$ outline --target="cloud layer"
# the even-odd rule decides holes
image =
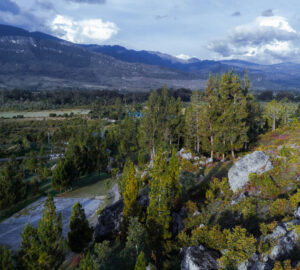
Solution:
[[[51,28],[54,33],[61,38],[65,39],[72,42],[79,43],[101,43],[109,39],[113,36],[117,34],[119,30],[115,23],[111,22],[105,22],[100,19],[94,19],[75,21],[70,18],[61,15],[57,15],[51,24]]]
[[[20,13],[20,10],[16,3],[12,1],[8,0],[1,0],[0,3],[0,11],[8,12],[13,14],[17,14]]]
[[[68,0],[67,1],[76,3],[80,3],[95,4],[102,4],[106,3],[106,0]]]
[[[223,57],[232,59],[236,58],[267,63],[275,63],[283,61],[288,61],[292,58],[295,60],[300,60],[300,52],[299,48],[300,34],[293,29],[289,24],[286,18],[278,16],[267,17],[259,16],[253,23],[242,25],[236,27],[228,33],[227,38],[220,40],[216,40],[208,44],[208,49]]]

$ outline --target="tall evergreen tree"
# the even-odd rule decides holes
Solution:
[[[138,205],[137,200],[139,187],[138,186],[138,182],[135,176],[135,171],[133,163],[129,160],[128,160],[126,166],[128,171],[126,172],[125,177],[125,189],[123,195],[124,203],[124,207],[123,211],[125,219],[127,219],[131,216],[138,215]]]
[[[0,269],[10,270],[14,270],[15,268],[12,258],[12,253],[10,249],[9,251],[6,247],[2,246],[1,248],[0,246]]]
[[[149,198],[149,205],[147,209],[147,226],[149,237],[149,244],[152,249],[155,250],[158,256],[159,257],[163,252],[168,251],[169,247],[169,243],[171,236],[170,230],[171,214],[171,185],[172,181],[168,171],[168,167],[165,155],[160,151],[158,151],[155,156],[153,169],[151,171],[151,176]]]
[[[67,237],[68,244],[72,251],[78,253],[84,250],[92,239],[93,230],[92,229],[89,225],[88,221],[85,214],[84,210],[79,202],[78,202],[73,206],[72,210],[72,214],[70,218],[69,228],[70,230]]]
[[[60,213],[57,216],[53,198],[49,195],[45,203],[42,217],[38,224],[37,230],[30,225],[26,226],[22,234],[22,242],[21,246],[22,248],[20,255],[22,264],[25,269],[43,269],[48,270],[55,269],[59,269],[64,260],[65,254],[64,245],[64,240],[62,236],[62,217]]]

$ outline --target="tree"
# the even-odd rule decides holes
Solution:
[[[179,168],[180,166],[178,158],[176,155],[176,153],[175,148],[172,152],[172,154],[169,163],[168,169],[170,177],[171,183],[170,182],[171,186],[170,188],[171,190],[171,195],[170,193],[173,208],[177,208],[176,207],[179,202],[180,201],[182,192],[180,183],[179,178]]]
[[[0,248],[0,268],[3,269],[10,270],[14,270],[15,268],[14,264],[12,260],[12,252],[5,247],[3,246],[1,247]]]
[[[0,209],[6,208],[8,206],[16,202],[17,201],[22,200],[26,194],[26,187],[23,182],[22,179],[22,173],[18,165],[14,159],[11,159],[11,160],[0,168]]]
[[[26,168],[31,172],[32,172],[36,171],[37,167],[37,160],[35,154],[32,152],[30,152],[30,156],[29,157],[26,161]]]
[[[191,99],[191,103],[190,107],[188,107],[186,111],[185,132],[185,136],[186,144],[189,148],[195,150],[198,154],[200,150],[200,144],[201,126],[200,124],[202,115],[201,114],[200,109],[201,111],[201,95],[200,91],[194,91],[192,94]]]
[[[73,161],[68,158],[63,158],[59,160],[53,173],[51,185],[57,190],[61,190],[64,189],[68,187],[76,180],[78,176],[78,172],[75,166],[74,165]]]
[[[276,123],[278,119],[279,121],[282,112],[282,108],[280,103],[278,103],[274,98],[272,101],[268,103],[266,107],[265,112],[268,118],[269,117],[272,121],[272,130],[274,131],[276,128]]]
[[[134,270],[146,270],[146,260],[144,252],[141,252],[138,257],[136,263]]]
[[[235,151],[239,151],[244,145],[248,140],[247,134],[248,128],[246,124],[246,120],[248,115],[247,110],[247,102],[246,97],[243,92],[238,76],[231,73],[225,74],[224,73],[222,77],[220,84],[219,95],[219,100],[218,104],[221,106],[220,111],[221,113],[217,121],[217,127],[219,135],[219,141],[226,145],[231,152],[233,160],[235,157]],[[223,151],[227,149],[225,148]]]
[[[167,162],[166,157],[161,151],[158,151],[154,158],[153,167],[151,171],[151,176],[149,198],[149,205],[147,209],[147,219],[146,223],[148,231],[149,237],[149,246],[157,252],[158,258],[162,252],[168,251],[170,242],[171,234],[169,229],[171,220],[171,185],[172,181],[169,174]]]
[[[130,260],[134,259],[134,263],[140,253],[145,247],[146,230],[144,226],[139,222],[137,217],[131,217],[129,221],[128,231],[127,236],[125,248],[123,252],[126,258]]]
[[[200,126],[200,132],[202,140],[202,146],[204,150],[210,152],[210,157],[213,159],[216,148],[217,143],[216,139],[217,131],[218,133],[217,126],[217,120],[219,115],[219,111],[220,107],[218,99],[219,77],[214,77],[210,74],[205,91],[202,104],[200,108],[200,114],[201,116],[199,124]]]
[[[70,230],[68,233],[67,238],[68,244],[72,251],[77,253],[81,252],[87,247],[89,243],[92,239],[92,235],[93,231],[89,224],[85,214],[84,210],[79,202],[78,202],[73,206],[72,210],[72,214],[70,218],[69,228]]]
[[[22,234],[22,243],[21,245],[22,249],[20,255],[22,264],[25,269],[43,269],[48,270],[55,269],[59,269],[64,260],[65,255],[64,242],[62,235],[62,218],[61,214],[56,214],[54,202],[52,197],[49,194],[47,200],[45,201],[43,213],[41,220],[39,221],[37,229],[32,227],[31,225],[26,225]]]
[[[124,182],[125,180],[125,189],[123,195],[122,193],[124,200],[124,207],[123,211],[125,220],[129,218],[127,217],[133,216],[138,214],[138,205],[137,200],[139,188],[138,186],[138,182],[135,176],[135,171],[133,163],[129,160],[126,163],[126,171],[124,177],[125,177]]]
[[[90,251],[82,257],[80,261],[78,269],[81,270],[95,270],[99,269],[98,266],[92,256],[90,252]]]

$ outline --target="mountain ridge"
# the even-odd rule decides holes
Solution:
[[[209,73],[216,74],[232,70],[240,75],[244,74],[245,70],[249,70],[249,74],[253,84],[253,89],[295,90],[300,88],[300,64],[286,63],[274,65],[262,65],[241,60],[201,60],[194,58],[183,60],[168,54],[144,50],[140,51],[130,50],[122,46],[114,45],[77,44],[40,32],[30,32],[18,27],[6,25],[0,25],[0,89],[24,88],[33,89],[54,89],[58,88],[123,90],[130,91],[147,91],[158,88],[165,84],[171,88],[204,89]]]

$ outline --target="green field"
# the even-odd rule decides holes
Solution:
[[[110,178],[106,178],[108,179],[100,180],[95,183],[87,185],[65,193],[60,195],[61,196],[65,197],[84,198],[95,198],[99,196],[106,196],[108,192],[117,181]]]
[[[49,114],[52,113],[58,115],[56,116],[61,116],[65,114],[69,114],[72,113],[75,115],[86,115],[91,111],[87,109],[66,109],[64,110],[45,110],[32,112],[26,111],[16,111],[18,112],[12,111],[0,112],[0,118],[11,118],[23,115],[24,118],[38,118],[49,117]]]

